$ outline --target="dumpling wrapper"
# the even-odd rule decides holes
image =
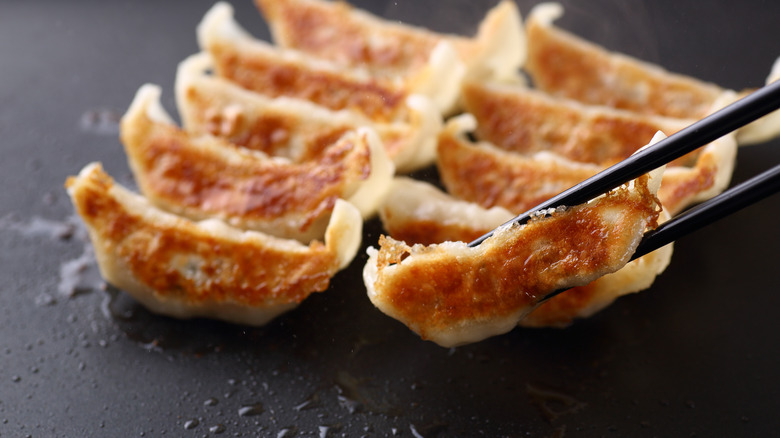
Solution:
[[[472,142],[466,138],[466,133],[476,129],[476,122],[470,113],[451,119],[439,137],[437,164],[442,182],[452,196],[487,207],[500,206],[519,215],[604,169],[604,165],[577,162],[548,151],[542,151],[526,155],[502,150],[488,142]],[[733,170],[737,145],[731,133],[703,147],[696,157],[694,165],[690,167],[679,166],[667,168],[658,196],[665,209],[673,216],[694,203],[708,199],[723,191],[729,184]],[[637,139],[639,143],[649,139]]]
[[[403,241],[408,245],[417,244],[427,245],[449,241],[469,242],[512,219],[515,215],[500,207],[485,209],[476,204],[457,199],[424,182],[399,177],[395,178],[388,194],[378,210],[383,226],[393,239]],[[674,246],[670,244],[630,262],[616,272],[601,277],[586,285],[573,288],[544,302],[519,322],[519,326],[534,327],[564,327],[576,319],[589,317],[606,307],[621,296],[641,291],[651,286],[657,276],[664,271],[670,262]],[[667,220],[669,215],[665,211],[661,213],[660,222]]]
[[[432,98],[444,113],[451,112],[457,102],[459,82],[464,76],[482,79],[510,80],[518,78],[518,70],[525,58],[525,36],[520,15],[515,2],[504,0],[490,10],[480,24],[477,34],[473,38],[438,33],[422,28],[390,21],[356,8],[346,3],[316,0],[254,0],[268,23],[275,42],[281,46],[296,49],[350,67],[366,68],[373,74],[388,78],[402,78],[410,91],[424,94]]]
[[[392,178],[393,167],[375,133],[368,128],[348,132],[326,149],[317,161],[297,163],[240,148],[224,140],[209,135],[191,136],[170,122],[170,118],[159,103],[160,88],[152,85],[145,85],[139,89],[133,102],[121,121],[120,134],[132,170],[141,191],[156,206],[195,220],[213,217],[222,219],[239,228],[261,231],[280,237],[296,239],[305,242],[322,237],[330,214],[339,197],[352,202],[365,217],[373,215]]]
[[[430,106],[432,102],[412,95],[408,100],[410,107],[419,109],[410,116],[428,114],[433,116],[410,122],[375,123],[358,113],[344,110],[334,111],[302,99],[283,97],[273,98],[247,90],[223,78],[208,74],[214,62],[208,53],[199,53],[184,60],[178,67],[176,82],[176,100],[184,129],[191,134],[209,134],[221,137],[235,144],[272,155],[285,157],[297,163],[318,159],[324,150],[348,131],[364,126],[371,126],[378,134],[397,171],[402,172],[414,170],[432,164],[435,156],[436,135],[442,128],[442,119]]]
[[[387,237],[380,238],[380,249],[368,248],[369,259],[364,268],[364,280],[370,300],[383,312],[403,323],[423,338],[448,347],[474,342],[509,331],[534,309],[542,298],[553,291],[585,285],[602,276],[622,268],[629,260],[646,229],[656,227],[661,208],[655,196],[663,170],[659,169],[588,203],[568,208],[564,211],[548,211],[548,217],[537,216],[524,226],[510,225],[499,227],[494,234],[475,248],[469,248],[465,242],[448,242],[429,246],[417,245],[411,246]]]
[[[415,114],[421,110],[409,102],[409,97],[413,95],[420,99],[428,99],[423,95],[409,93],[403,86],[391,80],[374,77],[364,70],[348,69],[294,50],[275,47],[263,41],[255,39],[234,20],[232,6],[221,2],[214,5],[206,14],[197,28],[198,41],[201,48],[212,55],[216,74],[232,81],[244,88],[273,97],[285,96],[304,99],[334,110],[352,110],[360,113],[377,123],[383,123],[397,121],[410,123],[432,117],[441,117],[434,104],[429,106],[433,114]]]
[[[687,119],[700,119],[711,113],[737,98],[737,93],[714,84],[686,76],[669,72],[656,65],[617,53],[610,52],[599,46],[556,27],[552,23],[563,14],[563,7],[557,3],[542,3],[533,8],[526,21],[528,57],[525,67],[536,87],[555,96],[566,97],[590,104],[605,105],[640,113]],[[776,111],[738,131],[739,144],[751,144],[769,140],[780,135],[780,112]],[[780,68],[777,61],[766,82],[772,82],[780,77]]]
[[[215,219],[193,222],[157,209],[141,197],[116,184],[96,162],[85,167],[78,176],[67,179],[66,187],[77,212],[86,224],[102,276],[110,283],[128,293],[152,311],[177,318],[208,317],[246,325],[263,325],[278,315],[295,307],[312,293],[326,290],[333,275],[348,265],[355,255],[360,244],[362,223],[360,213],[349,203],[339,200],[335,206],[325,236],[325,243],[317,241],[304,245],[296,241],[276,238],[259,232],[239,230]]]

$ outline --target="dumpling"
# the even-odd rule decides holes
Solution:
[[[724,89],[720,86],[683,75],[671,73],[655,65],[620,54],[609,52],[603,48],[555,27],[552,23],[563,14],[563,7],[557,3],[543,3],[534,7],[526,20],[528,59],[524,67],[531,77],[536,87],[555,96],[566,97],[590,104],[605,105],[640,113],[687,119],[700,119],[737,98],[737,92]],[[780,134],[780,112],[776,111],[738,131],[739,144],[750,144],[768,140]],[[768,84],[780,78],[780,69],[777,62],[767,80]]]
[[[427,245],[447,241],[460,241],[469,242],[481,236],[487,232],[512,219],[515,215],[501,207],[483,208],[477,204],[457,199],[445,193],[428,183],[403,177],[395,177],[387,194],[380,205],[378,211],[384,229],[392,238],[412,244],[418,243]]]
[[[217,75],[228,79],[243,87],[272,97],[285,96],[305,99],[334,110],[348,109],[359,112],[375,122],[389,122],[398,121],[410,123],[418,109],[411,106],[409,102],[410,93],[401,85],[388,79],[376,78],[365,71],[354,69],[347,69],[296,51],[282,49],[253,38],[234,21],[232,7],[225,3],[217,3],[204,17],[197,29],[199,43],[202,49],[210,53],[214,60],[214,68]],[[417,115],[419,119],[429,115]],[[431,109],[439,113],[432,104]]]
[[[474,133],[480,140],[487,141],[505,150],[527,155],[542,151],[548,151],[573,161],[605,165],[614,164],[630,156],[659,130],[669,136],[696,121],[639,114],[607,107],[582,104],[575,100],[553,97],[543,92],[522,86],[495,83],[469,81],[463,85],[463,103],[465,111],[473,115],[477,123]],[[695,162],[695,156],[688,156],[682,162]]]
[[[534,7],[527,18],[526,25],[528,44],[528,58],[525,67],[537,87],[556,96],[567,97],[591,104],[601,104],[645,114],[654,114],[678,118],[699,119],[713,111],[712,104],[723,94],[723,89],[714,84],[702,82],[696,79],[668,72],[657,66],[619,54],[611,53],[596,45],[555,27],[552,23],[563,14],[563,7],[557,3],[543,3]]]
[[[158,87],[147,85],[140,89],[120,124],[121,137],[129,162],[142,193],[154,204],[169,211],[197,220],[212,217],[220,218],[237,227],[261,231],[281,237],[297,239],[304,242],[321,237],[337,199],[343,198],[353,202],[366,217],[373,214],[393,175],[393,168],[375,134],[368,127],[348,132],[326,149],[316,161],[293,163],[281,158],[273,158],[261,153],[242,149],[211,135],[191,136],[172,124],[159,102],[160,91]]]
[[[436,33],[426,29],[389,21],[344,3],[318,0],[254,0],[268,23],[275,42],[281,46],[295,49],[351,67],[367,68],[373,74],[389,78],[403,77],[411,91],[425,94],[433,98],[443,112],[449,112],[456,102],[459,81],[463,76],[503,80],[517,77],[519,68],[525,57],[524,33],[519,12],[513,1],[505,0],[490,10],[481,23],[476,36],[472,38]]]
[[[427,245],[449,241],[470,242],[511,219],[515,215],[500,207],[485,209],[476,204],[457,199],[424,182],[399,177],[394,180],[389,193],[379,208],[383,226],[393,239],[403,241],[408,245],[417,244]],[[641,291],[651,286],[657,275],[664,271],[670,262],[674,247],[670,244],[628,263],[616,272],[601,277],[586,285],[575,287],[544,302],[519,322],[520,326],[533,327],[567,326],[577,318],[586,318],[606,307],[620,296]],[[668,213],[663,210],[659,218],[659,223],[668,219]]]
[[[471,115],[465,114],[450,120],[439,136],[437,165],[442,183],[449,193],[457,198],[478,204],[486,208],[500,206],[516,214],[522,213],[593,175],[601,169],[598,165],[587,163],[579,163],[543,150],[526,156],[500,149],[488,142],[475,143],[466,138],[467,133],[474,130],[476,123]]]
[[[485,207],[501,206],[518,215],[604,169],[608,165],[578,162],[544,150],[525,155],[500,149],[488,142],[472,143],[464,134],[476,128],[476,122],[471,115],[467,114],[450,120],[439,138],[437,163],[442,181],[449,193],[461,199],[479,204]],[[737,146],[734,137],[730,134],[707,145],[695,156],[695,162],[689,166],[670,166],[664,174],[664,182],[657,193],[665,209],[673,216],[692,204],[709,198],[723,191],[729,184],[733,170]]]
[[[369,259],[364,268],[364,280],[370,300],[383,312],[400,321],[424,338],[446,347],[478,341],[510,330],[548,294],[556,290],[585,285],[602,276],[622,268],[629,260],[646,229],[656,227],[661,208],[654,194],[660,184],[660,169],[587,203],[562,210],[553,209],[521,226],[515,224],[499,227],[493,235],[478,246],[470,249],[465,242],[449,242],[429,246],[417,245],[411,246],[391,238],[381,237],[379,249],[369,248]]]
[[[286,157],[298,163],[316,159],[321,156],[324,150],[348,131],[364,126],[371,126],[378,134],[398,171],[408,171],[432,164],[435,154],[436,135],[442,126],[441,116],[431,109],[429,100],[410,95],[409,101],[412,106],[421,110],[411,115],[429,114],[434,116],[410,122],[375,123],[358,113],[350,111],[334,111],[301,99],[282,97],[273,98],[244,89],[225,79],[208,74],[213,62],[208,53],[200,53],[187,58],[179,65],[176,81],[176,99],[183,126],[187,132],[198,135],[209,134],[224,138],[235,144],[272,155]]]
[[[255,231],[241,231],[215,219],[193,222],[162,211],[152,206],[143,198],[114,183],[98,164],[93,163],[85,167],[78,176],[67,179],[66,186],[76,210],[87,226],[101,273],[108,282],[125,291],[154,312],[179,318],[208,317],[247,325],[263,325],[278,315],[295,307],[311,293],[326,290],[331,277],[353,260],[360,243],[362,222],[359,212],[348,203],[340,200],[336,202],[325,237],[325,243],[317,241],[304,245],[296,241],[276,238]]]

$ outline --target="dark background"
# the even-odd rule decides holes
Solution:
[[[211,1],[0,1],[0,391],[0,436],[369,436],[443,437],[447,436],[572,437],[627,436],[768,436],[780,429],[780,368],[777,266],[779,200],[776,196],[679,241],[670,266],[649,290],[623,298],[604,311],[565,330],[522,329],[469,346],[448,350],[424,341],[371,306],[359,275],[366,258],[362,250],[350,268],[336,276],[330,288],[263,328],[248,328],[204,320],[180,321],[150,314],[121,292],[100,286],[83,234],[62,186],[65,178],[91,161],[100,161],[122,184],[133,185],[117,135],[116,122],[141,84],[151,81],[164,87],[163,104],[174,113],[172,86],[177,62],[196,51],[195,28]],[[561,25],[609,47],[730,88],[760,87],[780,49],[777,27],[780,1],[616,1],[570,2]],[[439,31],[470,33],[493,1],[362,1],[354,3],[394,20],[427,25]],[[780,161],[779,141],[740,150],[734,181],[740,181]],[[259,15],[249,0],[234,1],[239,21],[260,39],[269,36]],[[381,227],[374,220],[366,225],[364,246],[376,242]],[[521,1],[521,11],[526,14],[533,2]]]

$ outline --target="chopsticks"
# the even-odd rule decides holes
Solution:
[[[584,203],[596,197],[713,141],[775,110],[780,108],[780,81],[775,81],[649,147],[581,182],[505,223],[525,224],[534,212],[560,206],[571,206]],[[687,214],[678,216],[652,232],[647,232],[639,248],[646,253],[658,248],[695,229],[757,201],[777,191],[777,179],[778,167],[753,179],[749,185],[743,184],[716,197]],[[476,247],[495,232],[491,231],[469,243],[468,247]],[[741,202],[743,197],[747,199],[759,198],[747,203]],[[739,189],[735,194],[731,191],[735,189]]]

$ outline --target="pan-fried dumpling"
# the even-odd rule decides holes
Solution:
[[[599,171],[600,167],[594,164],[575,162],[543,150],[526,156],[500,149],[488,142],[481,141],[477,143],[471,142],[465,135],[476,127],[476,123],[471,115],[465,114],[450,120],[439,136],[437,164],[442,183],[449,193],[457,198],[478,204],[486,208],[500,206],[516,214],[522,213],[593,175]]]
[[[465,111],[473,115],[477,122],[475,134],[480,140],[487,141],[503,149],[526,155],[545,150],[574,161],[604,165],[611,165],[630,156],[659,130],[669,136],[696,121],[645,115],[601,106],[585,105],[570,99],[556,98],[542,92],[522,86],[494,83],[469,81],[463,85],[463,103]],[[695,162],[694,155],[684,158],[683,163]]]
[[[431,102],[413,95],[408,100],[421,111],[414,114],[430,114],[436,116],[413,123],[375,123],[355,112],[347,111],[334,111],[301,99],[282,97],[273,98],[244,89],[225,79],[208,74],[212,66],[212,58],[205,52],[189,57],[179,65],[176,81],[176,98],[184,129],[193,134],[209,134],[222,137],[237,145],[272,155],[286,157],[298,163],[316,159],[332,144],[346,132],[362,126],[371,126],[378,134],[398,171],[408,171],[431,164],[435,156],[436,135],[442,126],[441,117],[432,109],[424,107]]]
[[[542,3],[533,8],[526,22],[528,57],[525,68],[538,88],[553,95],[575,99],[586,103],[610,106],[644,114],[652,114],[685,119],[700,119],[737,98],[737,93],[697,79],[669,72],[656,65],[641,61],[621,54],[609,52],[603,48],[555,27],[552,23],[563,14],[563,7],[557,3]],[[739,131],[738,137],[741,144],[750,144],[768,140],[780,134],[780,112],[776,112]],[[778,70],[774,68],[766,82],[772,82],[780,77]]]
[[[526,211],[602,170],[607,165],[577,162],[544,150],[526,155],[510,152],[500,149],[488,142],[473,143],[466,138],[465,133],[475,129],[476,123],[472,115],[466,114],[450,120],[439,137],[437,164],[442,181],[448,192],[458,198],[479,204],[486,208],[500,206],[518,214]],[[657,193],[665,209],[673,216],[689,205],[709,198],[723,191],[728,185],[732,174],[737,145],[731,133],[703,147],[691,167],[683,166],[669,167],[664,174],[664,182]]]
[[[325,150],[319,160],[298,163],[239,148],[226,141],[209,135],[191,136],[172,124],[159,102],[159,87],[148,85],[141,88],[121,122],[121,136],[129,162],[142,193],[157,206],[196,220],[217,216],[240,228],[258,230],[281,237],[292,238],[307,242],[313,238],[320,238],[337,199],[344,198],[355,204],[366,217],[373,214],[392,178],[393,168],[375,134],[368,127],[348,132]]]
[[[504,80],[516,77],[525,56],[525,44],[521,18],[514,1],[504,0],[489,12],[479,26],[478,34],[472,38],[437,33],[421,28],[389,21],[353,7],[346,3],[317,0],[254,0],[268,22],[276,44],[295,49],[351,67],[368,68],[372,74],[390,78],[403,77],[411,90],[431,96],[444,112],[449,112],[456,102],[459,81],[464,75],[475,78]]]
[[[552,23],[563,14],[563,7],[556,3],[543,3],[533,8],[526,21],[528,44],[528,59],[525,67],[537,87],[554,95],[572,98],[586,103],[607,105],[645,114],[654,114],[677,118],[700,119],[711,112],[713,104],[724,91],[716,85],[668,72],[656,66],[619,54],[611,53],[596,45],[555,27]]]
[[[419,119],[433,116],[421,114],[413,115],[419,109],[412,106],[409,101],[410,93],[401,85],[391,80],[372,77],[367,71],[347,69],[296,51],[278,48],[252,37],[234,21],[232,7],[225,3],[219,3],[206,13],[197,30],[200,47],[212,55],[216,74],[232,81],[243,87],[272,97],[285,96],[305,99],[334,110],[348,109],[359,112],[375,122],[387,122],[398,121],[412,123],[415,117]],[[437,112],[432,104],[431,109]]]
[[[661,208],[654,194],[660,184],[661,168],[588,203],[562,210],[555,209],[537,217],[524,226],[510,225],[499,227],[494,234],[475,248],[468,248],[465,242],[447,242],[437,245],[409,245],[391,238],[381,237],[379,250],[369,248],[369,259],[364,269],[364,279],[370,299],[380,310],[403,323],[422,337],[443,346],[452,346],[478,341],[490,336],[507,332],[535,307],[544,296],[556,290],[585,285],[599,277],[618,270],[628,262],[646,229],[656,227]]]
[[[180,318],[203,317],[215,318],[242,324],[263,325],[278,315],[295,307],[311,293],[325,290],[332,276],[350,263],[359,247],[362,223],[359,212],[347,202],[337,200],[323,243],[318,241],[305,245],[296,241],[277,238],[253,231],[242,231],[215,219],[193,222],[162,211],[152,206],[143,198],[114,183],[97,163],[85,167],[78,176],[69,178],[66,185],[76,210],[87,226],[101,273],[107,281],[125,291],[154,312]]]
[[[427,183],[400,177],[395,179],[387,196],[379,209],[384,228],[393,239],[404,241],[407,245],[418,244],[428,245],[448,241],[469,242],[510,220],[515,215],[500,207],[485,209],[476,204],[460,200],[444,193]],[[566,326],[575,319],[588,317],[612,303],[618,297],[643,290],[651,286],[654,280],[669,264],[673,250],[673,245],[668,245],[630,262],[616,272],[601,277],[586,285],[573,288],[546,301],[519,322],[520,326],[533,327]],[[665,210],[660,217],[659,222],[669,219]]]

